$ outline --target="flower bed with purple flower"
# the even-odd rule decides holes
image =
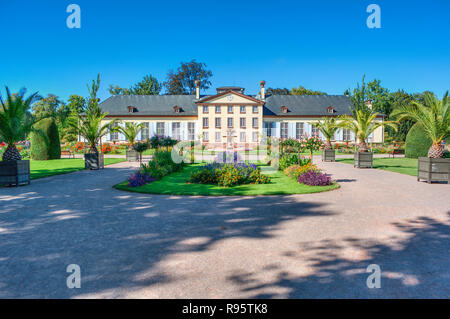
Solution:
[[[313,170],[311,169],[302,174],[298,176],[298,182],[306,185],[315,186],[325,186],[330,185],[332,184],[331,177],[328,175],[318,170]]]
[[[150,176],[148,173],[137,172],[132,174],[131,174],[129,178],[128,179],[128,186],[132,187],[136,187],[144,185],[157,180],[156,178]]]

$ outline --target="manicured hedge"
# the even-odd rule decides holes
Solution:
[[[34,127],[38,132],[31,133],[31,158],[35,160],[42,160],[59,159],[61,155],[60,141],[57,126],[53,119],[49,118],[48,119],[44,119],[38,122]]]
[[[431,140],[426,134],[420,125],[416,123],[407,134],[405,148],[405,157],[411,158],[426,157],[428,153],[428,151],[432,144]],[[450,142],[450,136],[446,140],[446,147]]]

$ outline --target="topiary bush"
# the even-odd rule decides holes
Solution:
[[[38,132],[31,132],[31,158],[35,160],[42,160],[59,159],[61,155],[60,140],[57,126],[54,120],[50,118],[47,118],[42,120],[35,124],[34,129]]]
[[[408,133],[406,138],[405,151],[405,157],[412,158],[427,157],[429,148],[431,147],[432,143],[431,139],[427,136],[422,127],[417,123],[412,126],[412,128]],[[447,147],[450,143],[450,137],[447,137],[445,141]]]

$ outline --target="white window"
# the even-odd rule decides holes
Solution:
[[[240,126],[241,128],[245,128],[246,126],[246,118],[240,118]]]
[[[157,135],[160,136],[165,136],[165,123],[163,122],[157,122]]]
[[[203,141],[208,141],[209,139],[209,137],[208,132],[203,132]]]
[[[286,122],[282,122],[281,125],[281,138],[288,138],[288,123]]]
[[[220,106],[216,106],[215,109],[215,113],[221,113],[221,107]]]
[[[304,134],[304,123],[302,122],[297,122],[296,125],[296,139],[301,139]]]
[[[319,136],[319,129],[312,125],[311,128],[312,126],[312,136]]]
[[[180,122],[173,122],[172,125],[172,138],[178,140],[182,139],[181,138],[180,132],[181,134],[180,126]]]
[[[343,141],[350,141],[351,139],[351,130],[349,129],[343,129]]]
[[[245,132],[241,132],[240,135],[240,142],[245,142],[246,140],[246,133]]]
[[[252,134],[252,138],[253,142],[258,142],[258,132],[253,132]]]
[[[233,118],[228,118],[227,120],[227,124],[228,128],[232,128],[233,126]]]
[[[203,113],[208,113],[208,106],[203,106]]]
[[[147,122],[143,122],[141,130],[141,140],[145,140],[149,138],[149,123]]]
[[[215,135],[215,141],[217,142],[221,142],[221,132],[216,132]]]
[[[228,113],[233,113],[233,106],[228,106]]]
[[[253,108],[253,113],[258,113],[258,106],[253,106],[253,107],[252,110]]]
[[[221,118],[217,117],[215,119],[215,126],[216,128],[220,128],[221,126]]]
[[[245,106],[240,106],[240,113],[246,113]]]
[[[188,122],[188,140],[193,141],[195,138],[195,123],[193,122]]]
[[[113,141],[117,140],[119,139],[118,134],[118,132],[116,131],[110,131],[110,140]],[[118,123],[116,123],[112,125],[111,128],[114,128],[118,126]]]
[[[203,128],[208,128],[209,124],[208,126],[209,122],[208,124],[208,118],[203,118]]]
[[[254,128],[258,128],[258,117],[257,119],[256,117],[252,119],[252,127]]]

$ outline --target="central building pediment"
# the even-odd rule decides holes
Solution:
[[[242,104],[263,105],[264,102],[250,96],[237,92],[233,90],[229,90],[212,96],[205,97],[196,102],[196,103],[201,105],[206,104],[218,104],[223,105],[230,104],[237,105]]]

